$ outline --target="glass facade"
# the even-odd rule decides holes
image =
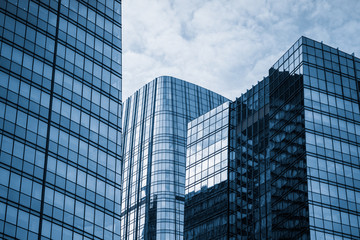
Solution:
[[[184,229],[185,235],[185,239],[219,239],[227,236],[228,230],[228,224],[235,225],[235,217],[233,214],[229,215],[229,205],[234,202],[234,194],[230,194],[228,199],[229,157],[229,108],[230,102],[226,102],[216,108],[192,121],[188,124],[187,143],[186,172],[186,180],[185,195],[186,199],[185,212],[185,224]],[[234,180],[234,174],[230,177]]]
[[[266,78],[233,102],[229,102],[192,121],[188,126],[185,209],[185,233],[186,239],[269,239],[269,224],[267,224],[268,207],[271,199],[269,195],[270,189],[270,182],[264,180],[269,179],[270,169],[265,165],[269,158],[268,148],[269,138],[269,78]],[[214,142],[215,151],[207,146]],[[215,177],[215,184],[209,176]]]
[[[123,135],[123,153],[124,161],[123,165],[121,231],[122,239],[183,239],[185,179],[186,147],[186,137],[187,123],[191,120],[227,101],[227,99],[215,93],[190,83],[171,77],[163,76],[156,79],[146,85],[125,101],[124,106],[123,124],[124,128]]]
[[[360,59],[336,49],[302,36],[271,68],[267,77],[230,104],[229,137],[227,149],[228,153],[227,185],[207,195],[202,191],[187,191],[185,198],[185,235],[190,239],[336,239],[359,239],[360,219],[360,141],[360,114],[359,110],[360,70]],[[204,141],[204,128],[193,128],[192,124],[188,126],[192,139],[188,138],[187,160],[191,157],[196,146],[196,153],[203,151],[197,143]],[[206,175],[199,174],[201,170],[196,168],[194,179],[192,167],[203,162],[201,157],[187,166],[187,190],[206,179]],[[212,237],[210,230],[214,228],[213,216],[221,217],[224,213],[224,208],[228,208],[227,228],[221,236]],[[212,202],[211,208],[206,209],[207,201],[213,198],[217,199]],[[213,132],[221,131],[222,125],[214,127]],[[191,123],[197,123],[204,120],[200,117]],[[230,218],[236,216],[235,227]],[[198,230],[194,223],[200,223]],[[228,177],[235,173],[235,178]],[[232,162],[232,151],[235,155]]]
[[[0,238],[9,239],[120,239],[121,166],[122,162],[121,146],[121,2],[116,0],[99,1],[53,0],[34,1],[26,0],[0,1]]]
[[[309,239],[308,193],[307,188],[306,159],[304,118],[303,75],[303,65],[302,40],[306,38],[300,38],[282,57],[269,71],[269,96],[270,100],[269,127],[269,159],[270,177],[265,179],[271,187],[269,197],[266,202],[271,204],[267,204],[269,217],[267,223],[270,236],[274,239],[292,238],[295,239]]]
[[[234,132],[231,136],[231,145],[235,152],[235,179],[234,184],[237,190],[236,192],[235,211],[238,212],[236,223],[236,232],[235,236],[241,239],[270,239],[269,230],[269,225],[267,219],[269,215],[269,203],[271,199],[269,195],[270,191],[270,184],[269,180],[270,170],[268,165],[269,159],[269,114],[270,110],[269,99],[269,78],[267,77],[245,93],[232,104],[231,113],[231,120]]]
[[[358,239],[360,235],[360,152],[360,115],[359,111],[360,69],[360,59],[336,49],[332,48],[309,39],[304,39],[302,46],[303,51],[304,101],[304,109],[305,127],[308,198],[310,234],[312,239]]]

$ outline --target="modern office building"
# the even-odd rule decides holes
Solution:
[[[104,1],[50,0],[34,1],[26,0],[0,1],[0,197],[0,239],[120,239],[121,156],[121,2],[117,0]]]
[[[269,70],[269,75],[233,102],[224,104],[192,121],[188,124],[187,147],[184,237],[188,239],[359,239],[360,233],[360,122],[359,102],[360,82],[360,59],[336,49],[302,36]]]
[[[171,239],[178,240],[183,239],[185,171],[186,147],[186,136],[187,122],[205,113],[228,100],[220,95],[198,86],[172,77],[163,76],[155,79],[146,85],[125,101],[124,105],[123,120],[124,129],[123,134],[123,183],[121,225],[121,233],[122,239],[154,239],[163,240]]]

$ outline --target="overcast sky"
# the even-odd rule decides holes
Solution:
[[[234,100],[268,74],[268,70],[297,39],[302,35],[324,43],[360,57],[360,0],[276,0],[270,1],[252,0],[126,0],[122,2],[123,52],[122,56],[123,68],[123,101],[146,83],[159,76],[170,75],[202,86]]]

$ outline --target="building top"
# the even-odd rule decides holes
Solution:
[[[196,118],[189,122],[188,123],[188,129],[195,125],[199,122],[201,122],[205,119],[209,118],[209,117],[214,115],[219,112],[223,111],[224,109],[228,108],[231,102],[230,100],[214,108],[208,112]]]
[[[272,67],[272,69],[280,69],[278,68],[284,64],[288,59],[298,48],[300,46],[305,44],[311,47],[318,48],[331,53],[338,54],[343,57],[350,59],[355,59],[359,64],[359,68],[360,66],[360,59],[354,56],[356,55],[352,54],[349,54],[342,51],[337,48],[332,47],[325,44],[309,38],[302,36],[278,59]],[[322,54],[321,52],[314,52],[314,54],[312,55]],[[309,49],[309,51],[316,51],[313,49]]]
[[[200,88],[204,90],[205,91],[211,92],[217,95],[221,95],[213,91],[198,85],[181,79],[171,76],[164,75],[155,78],[136,91],[130,96],[125,100],[128,101],[128,99],[132,97],[138,92],[142,89],[151,84],[155,81],[158,80],[171,82],[184,83],[190,86],[196,87],[195,86]],[[222,94],[221,96],[223,97]],[[226,96],[225,98],[227,99]]]

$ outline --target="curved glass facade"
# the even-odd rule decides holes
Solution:
[[[171,77],[164,76],[157,78],[140,89],[125,102],[123,120],[124,131],[123,152],[124,156],[123,173],[122,214],[121,229],[122,239],[183,239],[183,225],[185,182],[186,141],[187,123],[191,120],[227,101],[227,99],[215,93],[190,83]]]
[[[49,0],[40,1],[20,0],[0,1],[0,197],[0,238],[9,239],[120,239],[121,130],[121,2],[116,0],[105,1]]]

